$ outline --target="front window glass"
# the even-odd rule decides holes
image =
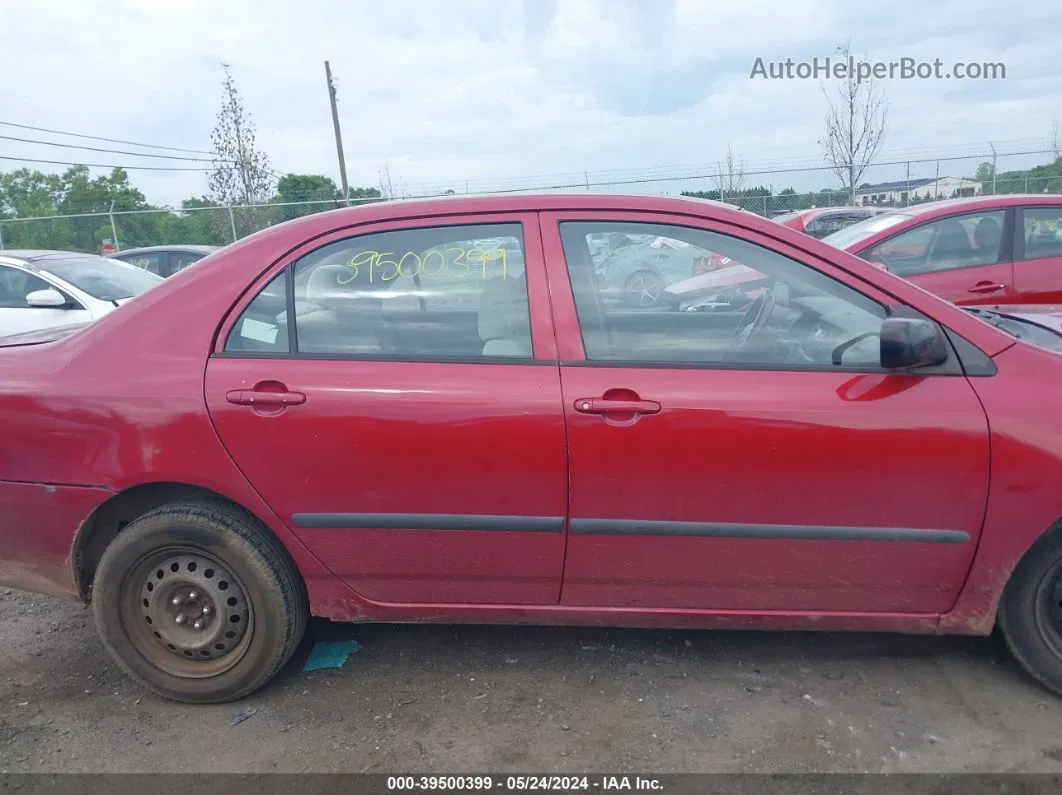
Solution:
[[[587,359],[593,361],[697,363],[780,367],[835,366],[878,367],[880,363],[880,328],[886,312],[881,305],[816,270],[779,253],[736,237],[684,227],[620,222],[562,222],[561,233]],[[663,281],[661,261],[652,254],[663,250],[684,253],[690,260],[710,256],[725,260],[719,266],[669,285],[657,301],[644,296],[650,273]],[[615,280],[598,266],[591,253],[590,240],[601,233],[618,234],[653,243],[632,244],[625,253],[624,278]],[[630,282],[640,279],[636,300],[630,300]]]
[[[971,266],[993,264],[1000,261],[1002,235],[1005,213],[1002,209],[941,218],[903,232],[876,245],[859,255],[867,260],[884,264],[888,270],[901,276],[910,276]]]
[[[53,287],[38,276],[19,269],[4,266],[0,266],[0,308],[28,308],[27,297],[30,293],[51,288]]]

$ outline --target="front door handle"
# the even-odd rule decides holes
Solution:
[[[273,407],[280,406],[299,405],[305,403],[307,397],[304,393],[288,391],[282,392],[251,390],[233,390],[226,393],[226,400],[231,403],[239,405],[264,406]]]
[[[989,282],[979,282],[968,289],[968,292],[978,294],[989,294],[1003,290],[1007,287],[1002,284]]]
[[[575,410],[581,413],[592,414],[622,413],[635,414],[654,414],[660,412],[662,406],[659,402],[647,400],[613,400],[602,398],[582,398],[575,401],[574,406]]]

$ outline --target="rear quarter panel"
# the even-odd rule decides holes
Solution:
[[[205,408],[203,377],[218,322],[253,280],[282,253],[283,240],[256,234],[233,246],[228,268],[187,269],[75,335],[54,343],[0,349],[0,483],[4,484],[0,532],[6,537],[0,552],[20,553],[21,565],[46,571],[59,593],[68,590],[69,577],[54,577],[61,550],[66,573],[70,571],[70,555],[80,525],[97,505],[74,486],[115,493],[142,484],[176,482],[209,489],[249,509],[281,539],[320,600],[333,598],[326,586],[335,578],[290,533],[240,473],[219,440]],[[50,529],[39,546],[12,549],[19,544],[45,522]],[[177,289],[183,290],[180,301],[166,300]]]

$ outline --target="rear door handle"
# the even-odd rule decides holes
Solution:
[[[1002,284],[987,282],[979,282],[968,289],[968,292],[978,294],[987,294],[1003,290],[1007,287]]]
[[[612,400],[600,398],[582,398],[575,401],[574,406],[576,411],[588,414],[623,413],[646,414],[655,414],[661,410],[661,404],[655,401],[645,400]]]
[[[266,406],[278,406],[299,405],[306,402],[306,394],[298,392],[275,392],[252,390],[233,390],[226,393],[226,400],[231,403],[239,405]]]

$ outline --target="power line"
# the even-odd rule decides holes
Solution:
[[[74,162],[5,156],[0,155],[0,160],[8,160],[22,162],[29,162],[62,165],[115,169],[147,171],[164,171],[207,172],[215,170],[210,168],[168,167],[163,167],[119,165]]]
[[[86,139],[157,149],[197,154],[208,154],[212,155],[215,153],[205,150],[197,150],[134,142],[126,140],[116,139],[76,133],[3,121],[0,121],[0,125],[8,126],[35,131]]]
[[[96,147],[44,141],[4,135],[0,135],[0,139],[50,146],[92,151],[137,156],[142,157],[201,162],[214,162],[219,159],[225,162],[234,162],[227,160],[215,158],[189,157],[174,155],[147,153]]]

